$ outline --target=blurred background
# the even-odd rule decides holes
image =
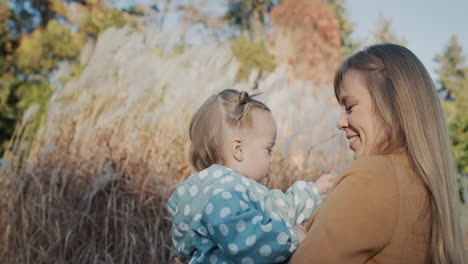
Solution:
[[[313,180],[322,173],[340,170],[353,158],[335,124],[340,110],[333,95],[332,80],[334,72],[341,60],[368,45],[389,42],[405,45],[418,56],[428,69],[439,92],[448,123],[462,207],[460,211],[464,228],[468,230],[468,141],[468,69],[465,58],[468,47],[468,1],[432,1],[284,0],[77,0],[0,0],[0,158],[0,263],[185,263],[173,249],[169,234],[170,222],[163,207],[173,189],[193,172],[188,159],[188,126],[193,113],[210,95],[228,88],[263,93],[258,97],[271,108],[279,129],[272,172],[265,185],[285,190],[297,179]]]

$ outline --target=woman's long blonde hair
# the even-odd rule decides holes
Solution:
[[[454,164],[452,159],[446,123],[439,98],[431,78],[424,66],[416,56],[407,48],[393,44],[381,44],[368,47],[346,59],[336,71],[334,84],[335,94],[339,99],[340,85],[346,72],[351,69],[360,71],[366,81],[378,117],[382,119],[387,129],[388,147],[385,151],[390,152],[402,147],[407,151],[411,163],[416,172],[422,179],[429,194],[431,214],[430,244],[427,253],[427,263],[466,263],[458,211],[460,206],[456,184]]]

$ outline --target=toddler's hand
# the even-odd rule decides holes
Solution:
[[[307,235],[307,231],[302,225],[298,225],[298,226],[291,227],[296,231],[297,231],[299,242],[299,244],[301,244],[303,240],[304,240]]]
[[[334,183],[336,179],[336,175],[332,173],[333,174],[325,174],[321,175],[315,183],[318,189],[321,196],[326,196],[326,195],[330,190]]]

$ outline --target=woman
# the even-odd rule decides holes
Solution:
[[[417,57],[406,48],[392,44],[374,45],[359,52],[345,60],[336,72],[334,84],[335,94],[343,110],[337,123],[338,128],[345,132],[355,159],[342,174],[322,206],[308,222],[308,235],[292,258],[292,263],[465,263],[460,225],[457,213],[459,203],[458,199],[446,125],[438,96],[428,73]]]

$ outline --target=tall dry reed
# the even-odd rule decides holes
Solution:
[[[253,70],[251,79],[244,83],[236,83],[235,79],[239,66],[233,57],[228,44],[187,48],[182,54],[172,58],[153,51],[167,45],[168,36],[160,32],[142,32],[129,28],[106,30],[95,44],[90,42],[82,52],[81,61],[82,73],[65,83],[60,80],[69,78],[66,67],[59,69],[53,82],[58,86],[51,98],[45,118],[33,141],[22,136],[27,124],[18,129],[11,148],[2,161],[0,172],[0,205],[5,209],[0,211],[0,256],[3,263],[170,263],[182,261],[172,248],[169,232],[170,222],[163,207],[172,190],[193,172],[189,164],[187,131],[190,118],[198,106],[210,95],[226,88],[249,90],[253,88],[257,73]],[[349,157],[343,149],[342,138],[338,135],[334,124],[339,108],[332,102],[332,88],[319,89],[308,83],[299,81],[289,82],[285,68],[280,66],[275,71],[260,80],[257,91],[264,92],[260,97],[272,110],[278,124],[278,145],[274,152],[273,172],[266,183],[269,187],[285,189],[296,179],[312,179],[321,173],[340,169]]]

